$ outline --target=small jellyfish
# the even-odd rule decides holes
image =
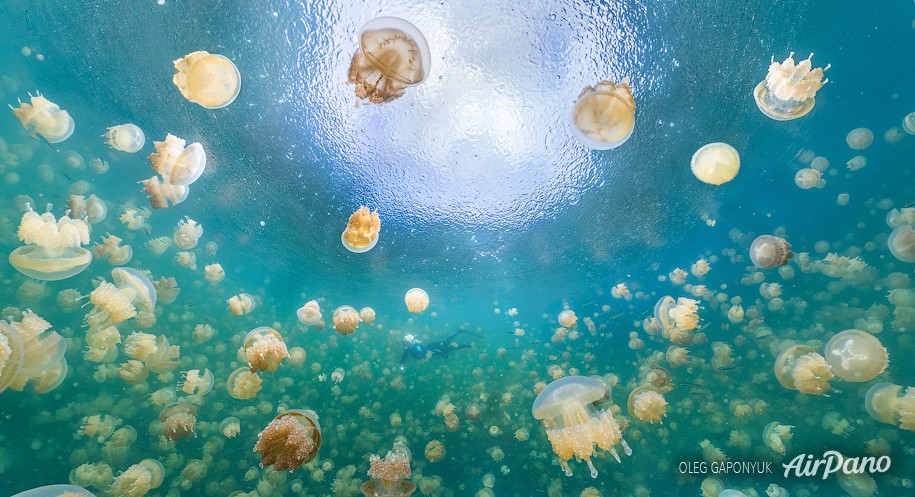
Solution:
[[[172,184],[167,181],[161,181],[158,176],[154,176],[146,180],[140,182],[143,186],[143,192],[146,194],[152,208],[157,209],[167,208],[181,203],[186,200],[189,194],[189,187],[182,185],[176,185]]]
[[[373,213],[368,207],[362,206],[350,216],[347,226],[341,236],[341,241],[344,247],[351,252],[356,253],[362,253],[370,251],[377,244],[381,225],[380,218],[375,210]]]
[[[896,425],[905,430],[915,431],[915,387],[903,387],[897,384],[881,382],[872,386],[868,391],[865,398],[865,407],[870,416],[875,420],[884,423]]]
[[[863,156],[859,155],[854,157],[847,162],[846,165],[849,171],[856,171],[866,167],[867,163],[867,158]]]
[[[561,326],[571,329],[577,324],[577,317],[574,311],[568,309],[561,311],[557,318],[558,321]]]
[[[635,122],[635,105],[627,79],[617,84],[611,80],[602,80],[593,87],[589,86],[585,87],[580,94],[571,112],[572,134],[584,145],[595,150],[607,150],[615,148],[626,142],[633,134]]]
[[[131,466],[115,477],[108,493],[113,496],[144,496],[152,490],[160,487],[164,479],[165,471],[163,466],[159,461],[152,459],[145,459]]]
[[[832,337],[827,343],[824,350],[824,355],[834,374],[842,380],[853,382],[865,382],[871,380],[883,372],[888,364],[888,358],[887,351],[875,336],[858,329],[850,329],[841,332]]]
[[[89,226],[85,221],[64,216],[57,220],[51,212],[49,204],[48,211],[39,216],[29,205],[27,211],[22,217],[17,234],[19,238],[25,245],[12,251],[9,256],[9,263],[24,275],[38,280],[55,281],[72,277],[86,269],[92,260],[92,254],[81,246],[89,243]]]
[[[444,457],[445,453],[445,448],[443,444],[438,440],[433,440],[428,442],[424,450],[424,454],[426,458],[430,463],[434,463],[440,461]]]
[[[160,175],[166,184],[180,186],[189,186],[198,180],[206,168],[206,154],[202,146],[198,141],[186,147],[186,141],[171,134],[167,134],[165,141],[153,142],[156,152],[148,156],[153,169]]]
[[[791,430],[794,426],[780,424],[776,421],[772,421],[764,427],[763,436],[763,440],[765,445],[774,451],[784,456],[787,451],[786,443],[793,438]]]
[[[219,431],[226,437],[231,439],[236,437],[240,433],[241,429],[240,425],[240,421],[237,417],[231,416],[222,420],[219,424]]]
[[[262,379],[255,373],[249,369],[251,368],[241,367],[231,373],[226,383],[227,391],[232,398],[243,400],[254,398],[261,389]]]
[[[217,54],[211,54],[205,51],[196,51],[174,61],[174,66],[178,71],[173,78],[173,82],[187,100],[209,109],[215,109],[227,106],[233,102],[239,94],[241,86],[241,77],[238,69],[233,62],[224,56]]]
[[[803,345],[795,345],[783,351],[777,358],[774,369],[778,381],[786,388],[808,394],[822,395],[830,389],[829,382],[834,376],[827,361],[810,347]]]
[[[838,436],[847,437],[854,429],[846,419],[842,418],[840,413],[836,412],[829,412],[822,417],[821,424],[824,429]]]
[[[360,321],[359,313],[353,307],[346,305],[338,307],[334,312],[333,321],[334,329],[342,335],[345,335],[353,333],[357,327]]]
[[[360,320],[366,324],[370,324],[374,322],[376,314],[373,308],[369,307],[363,307],[359,312]]]
[[[592,478],[596,478],[598,473],[591,460],[596,444],[598,448],[610,452],[619,463],[619,458],[614,446],[620,444],[627,455],[632,454],[629,446],[622,438],[621,430],[611,411],[602,408],[598,405],[610,398],[609,384],[597,377],[566,376],[552,382],[537,395],[532,406],[532,413],[534,418],[542,421],[553,450],[559,458],[560,464],[566,475],[571,477],[572,471],[567,462],[573,457],[586,462],[590,469]]]
[[[245,356],[251,371],[255,372],[268,370],[275,373],[277,368],[281,363],[283,359],[289,356],[285,342],[279,332],[270,327],[262,326],[250,331],[245,337],[244,344]]]
[[[357,97],[378,104],[392,101],[403,95],[406,88],[423,82],[429,74],[431,63],[431,55],[425,38],[416,26],[407,21],[396,17],[381,17],[369,21],[360,29],[360,47],[354,55],[348,73],[348,83],[354,84]]]
[[[824,68],[812,68],[811,61],[813,54],[795,66],[792,51],[783,63],[775,63],[773,55],[766,78],[755,87],[753,94],[755,100],[761,112],[773,120],[782,121],[800,118],[810,112],[815,104],[815,96],[817,92],[828,80],[823,80],[824,72],[830,68],[829,64]]]
[[[322,436],[317,414],[311,410],[304,410],[292,409],[276,416],[258,435],[258,439],[254,447],[254,452],[261,454],[261,467],[267,467],[272,465],[275,471],[293,470],[315,458],[322,443]]]
[[[189,395],[194,395],[201,397],[208,393],[212,388],[215,382],[214,377],[212,372],[205,368],[202,372],[198,369],[194,369],[181,373],[184,380],[179,386],[183,392]]]
[[[187,403],[173,403],[162,410],[159,417],[162,427],[162,434],[165,438],[175,441],[188,437],[194,434],[197,421],[196,417],[197,409],[194,405]]]
[[[647,385],[642,385],[631,392],[628,398],[628,407],[629,413],[638,419],[652,424],[661,422],[667,411],[667,402],[662,395],[651,386]]]
[[[30,104],[19,101],[19,108],[10,107],[25,129],[31,133],[41,135],[48,143],[58,143],[70,138],[75,128],[75,122],[68,113],[55,104],[36,92],[35,96],[30,95]]]
[[[822,179],[822,174],[817,170],[810,168],[803,168],[798,171],[795,176],[795,183],[799,188],[807,190],[815,187],[822,188],[825,184],[825,180]]]
[[[705,145],[697,150],[692,157],[691,168],[693,175],[702,182],[714,185],[720,185],[735,179],[740,167],[740,158],[736,149],[727,143],[716,142]]]
[[[128,153],[134,153],[140,150],[145,144],[145,136],[141,128],[131,123],[128,123],[109,127],[103,136],[111,148]]]
[[[221,281],[225,278],[225,271],[220,263],[214,263],[212,264],[207,264],[204,269],[204,275],[206,280],[213,283],[217,283]]]
[[[296,311],[297,317],[301,324],[308,326],[311,325],[315,325],[321,321],[322,316],[318,302],[315,300],[311,300],[305,304]]]
[[[425,291],[419,288],[414,288],[407,291],[404,298],[408,311],[412,313],[422,313],[429,307],[429,296]]]
[[[761,235],[754,240],[750,247],[750,258],[755,266],[764,269],[769,269],[785,265],[794,254],[790,250],[791,246],[785,239],[770,235]]]
[[[872,144],[874,137],[873,133],[870,129],[861,127],[862,128],[855,128],[848,133],[846,137],[846,142],[851,149],[858,150],[864,150]]]
[[[887,240],[888,247],[893,256],[902,262],[915,263],[915,232],[911,225],[906,224],[897,227],[892,231]]]
[[[364,483],[360,489],[365,497],[409,497],[416,489],[416,485],[410,482],[412,454],[406,445],[403,437],[398,437],[392,449],[383,459],[375,454],[370,455],[370,467],[367,473],[372,479]]]
[[[254,299],[249,293],[241,293],[230,297],[227,301],[228,307],[231,314],[237,316],[245,315],[251,312],[256,306]]]
[[[903,120],[902,127],[905,132],[911,135],[915,135],[915,112],[907,114]]]

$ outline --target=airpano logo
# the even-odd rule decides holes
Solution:
[[[871,457],[846,457],[836,451],[831,450],[825,452],[821,458],[816,459],[810,454],[800,454],[795,457],[787,464],[782,464],[785,469],[784,475],[786,479],[792,475],[796,477],[816,477],[822,468],[823,471],[822,478],[824,481],[830,475],[841,471],[846,474],[877,473],[883,473],[889,470],[892,464],[889,456]]]

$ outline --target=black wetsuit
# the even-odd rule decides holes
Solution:
[[[434,356],[446,357],[453,351],[464,348],[469,348],[470,344],[458,344],[453,341],[456,336],[463,333],[471,334],[470,332],[459,331],[447,337],[444,341],[431,342],[427,344],[416,341],[409,345],[405,345],[400,361],[400,366],[403,370],[404,363],[409,356],[419,360]]]

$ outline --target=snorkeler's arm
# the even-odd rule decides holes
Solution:
[[[406,359],[410,352],[409,348],[404,349],[404,350],[400,359],[400,370],[404,369],[404,364]]]

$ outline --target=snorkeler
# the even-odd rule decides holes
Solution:
[[[463,331],[459,331],[452,334],[442,341],[432,342],[425,344],[420,341],[412,334],[407,334],[403,339],[403,345],[404,349],[400,361],[400,369],[404,370],[404,363],[409,356],[419,360],[426,359],[435,356],[440,356],[445,358],[453,351],[464,348],[469,348],[470,344],[461,344],[454,342],[454,338],[458,335],[463,333],[473,335],[473,333]]]

